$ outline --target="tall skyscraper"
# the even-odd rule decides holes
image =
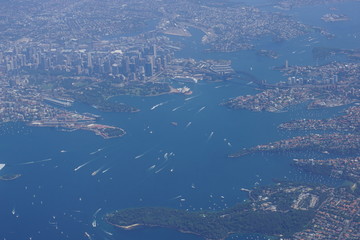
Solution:
[[[153,44],[150,48],[150,54],[154,56],[155,59],[157,55],[156,47],[156,44]]]
[[[149,56],[145,65],[145,76],[149,77],[153,75],[154,71],[154,64],[153,57],[151,56]]]
[[[90,51],[87,55],[87,66],[88,68],[92,68],[93,66],[92,61],[92,57]]]
[[[126,75],[130,72],[130,60],[128,56],[125,56],[122,61],[122,72],[125,76]]]

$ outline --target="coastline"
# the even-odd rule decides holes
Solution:
[[[121,229],[129,231],[141,227],[148,227],[152,228],[153,227],[157,227],[171,229],[175,230],[182,233],[195,235],[203,238],[206,240],[225,240],[230,234],[234,234],[232,233],[228,233],[228,235],[223,238],[217,239],[210,239],[203,236],[199,234],[194,232],[188,231],[183,230],[169,227],[165,226],[157,225],[144,224],[136,223],[124,226],[122,225],[115,224],[109,221],[105,215],[105,222],[111,225]]]

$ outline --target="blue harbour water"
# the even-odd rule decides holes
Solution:
[[[146,228],[134,231],[119,230],[103,222],[102,217],[112,210],[145,206],[157,206],[172,207],[191,211],[202,210],[222,210],[248,198],[239,188],[249,188],[259,185],[272,184],[272,179],[285,179],[332,184],[340,184],[336,180],[303,173],[290,165],[293,156],[289,154],[255,154],[239,159],[228,159],[227,155],[243,148],[304,134],[304,132],[285,132],[277,129],[278,123],[302,117],[322,118],[335,115],[344,108],[327,109],[319,111],[306,110],[304,106],[297,106],[285,113],[257,113],[244,110],[232,111],[218,104],[234,96],[257,93],[255,88],[246,77],[227,82],[187,84],[193,91],[193,96],[167,95],[152,97],[121,96],[114,99],[141,108],[139,113],[101,113],[88,106],[76,104],[73,108],[79,112],[91,112],[101,115],[101,123],[118,126],[125,129],[127,133],[123,138],[105,140],[91,132],[81,131],[67,132],[51,128],[30,128],[19,123],[0,124],[0,162],[8,165],[0,172],[4,174],[21,173],[21,177],[13,181],[0,181],[0,218],[1,226],[0,239],[12,240],[31,239],[87,239],[84,233],[89,233],[94,240],[103,239],[115,240],[119,239],[132,240],[157,239],[189,240],[202,238],[193,235],[180,233],[170,229]],[[198,43],[202,33],[192,29],[193,37],[181,39],[187,47],[176,55],[180,57],[192,57],[198,59],[231,59],[236,70],[245,72],[258,79],[266,79],[269,83],[284,80],[280,73],[270,69],[274,66],[282,66],[287,59],[292,64],[317,64],[310,54],[313,46],[359,48],[359,17],[354,9],[359,9],[359,2],[319,6],[315,8],[301,8],[283,12],[294,16],[313,25],[321,26],[336,34],[337,38],[329,40],[315,33],[318,43],[308,42],[308,36],[281,43],[272,43],[267,39],[259,40],[258,49],[273,49],[281,55],[277,60],[258,56],[255,51],[245,51],[234,53],[212,53],[201,51],[205,48]],[[351,17],[349,22],[325,23],[320,20],[321,16],[329,11],[330,6]],[[262,236],[230,236],[229,239],[268,239]],[[95,229],[92,224],[95,219],[98,225]],[[151,108],[160,103],[164,104],[152,110]],[[170,123],[177,122],[177,127]],[[86,163],[76,171],[73,170]],[[98,170],[97,175],[91,175]]]

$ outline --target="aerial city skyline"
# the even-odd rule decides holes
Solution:
[[[0,186],[3,190],[0,212],[0,239],[89,239],[131,240],[152,239],[222,240],[227,239],[360,239],[360,134],[360,87],[360,25],[360,2],[356,0],[232,0],[218,1],[166,0],[154,1],[130,0],[24,1],[4,0],[0,7],[0,153]]]

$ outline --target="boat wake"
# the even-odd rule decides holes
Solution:
[[[171,110],[174,111],[175,111],[182,107],[183,106],[180,106],[176,107],[173,109]]]
[[[212,136],[213,138],[214,133],[213,130],[208,137],[207,141],[211,140]]]
[[[157,104],[150,108],[150,110],[153,110],[167,103],[167,102],[168,101]]]
[[[91,160],[87,162],[81,165],[80,165],[73,170],[76,171],[77,171],[87,165],[94,160]]]
[[[196,96],[194,96],[183,99],[186,101],[188,101],[195,98],[199,97],[199,95]]]
[[[138,155],[134,157],[134,159],[138,159],[144,156],[146,154],[144,153],[139,155]]]
[[[199,113],[205,109],[207,107],[205,106],[203,107],[202,107],[198,110],[198,114]]]
[[[20,165],[26,165],[40,163],[50,161],[53,159],[51,158],[47,158],[49,159],[45,159],[37,161],[31,161],[17,164]]]
[[[88,154],[93,155],[103,150],[103,148],[100,148],[95,151]]]

